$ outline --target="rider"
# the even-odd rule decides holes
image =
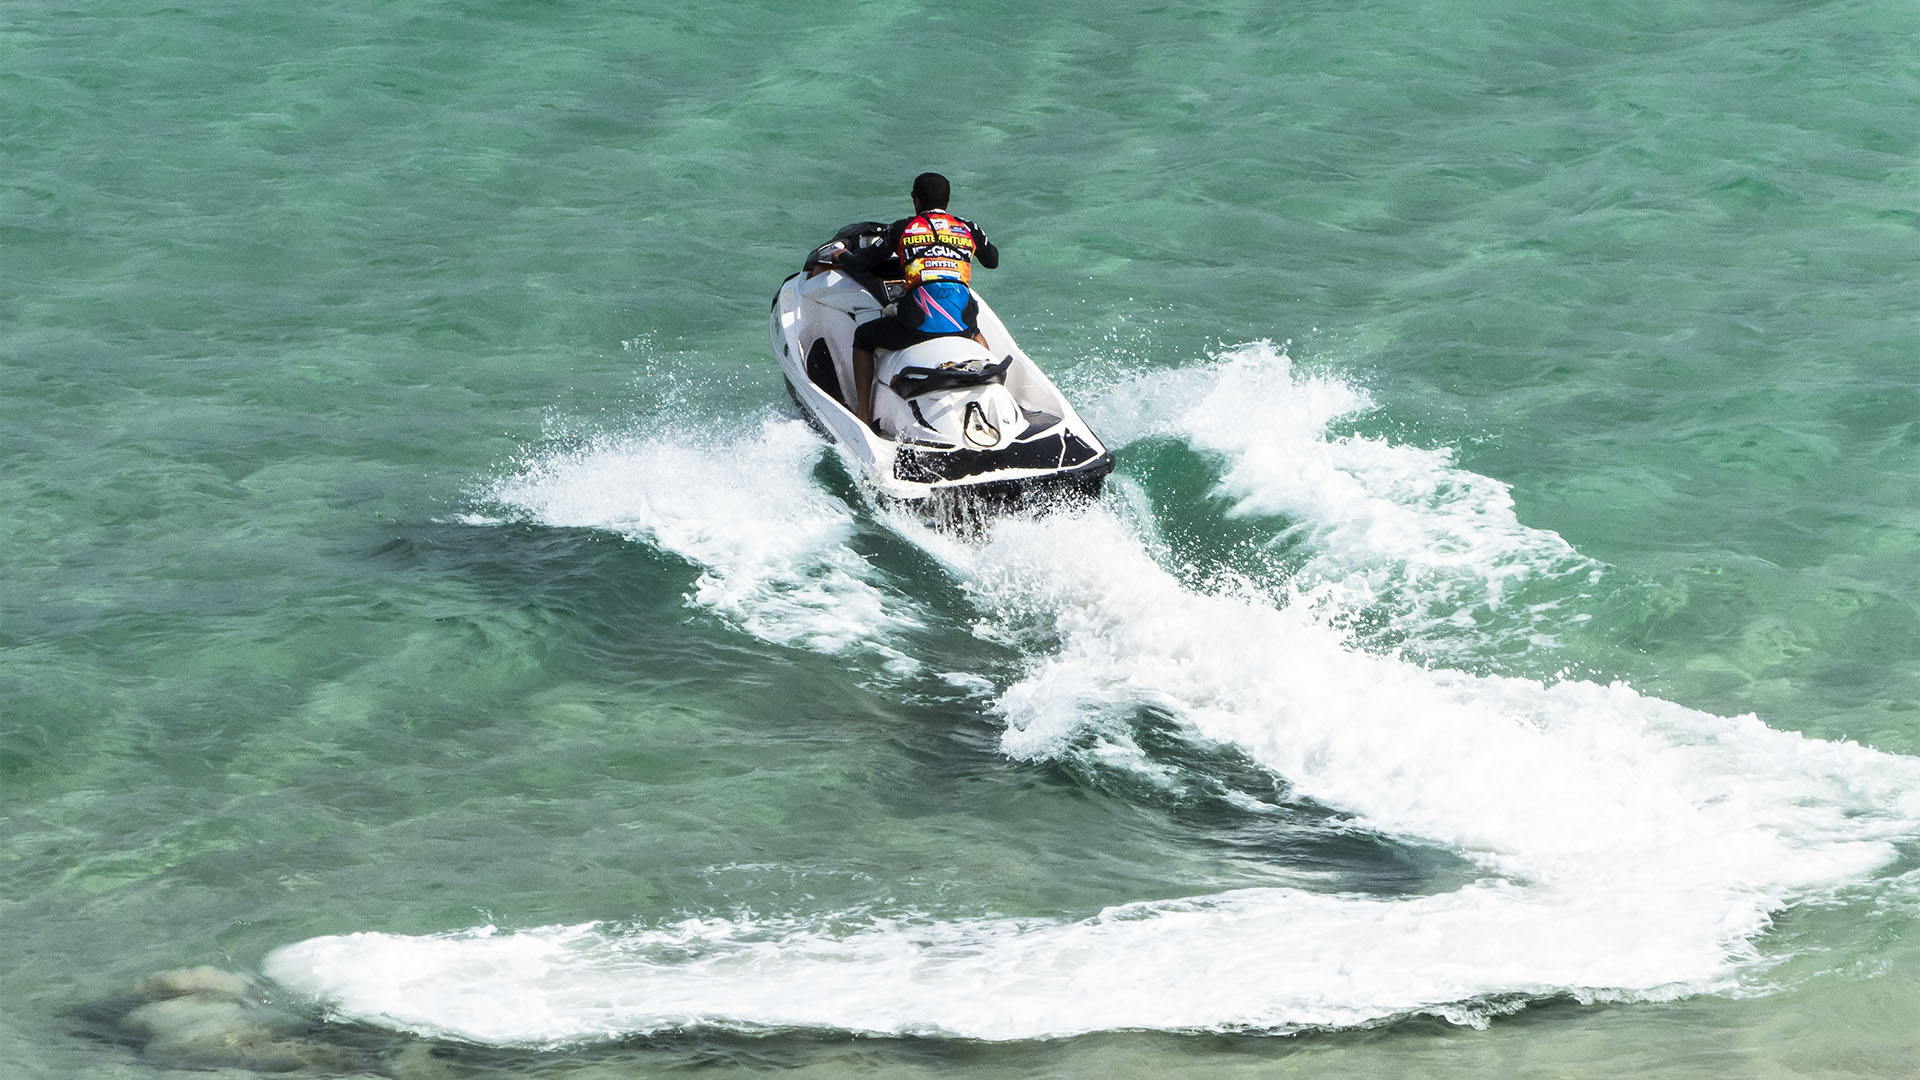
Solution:
[[[859,418],[870,423],[874,369],[873,350],[880,348],[895,350],[939,336],[967,336],[986,345],[977,323],[978,304],[969,286],[973,259],[988,269],[998,268],[999,252],[975,223],[946,212],[951,187],[945,176],[930,172],[917,175],[910,190],[915,215],[892,223],[880,252],[897,258],[908,287],[888,314],[857,326],[853,340],[852,359]]]

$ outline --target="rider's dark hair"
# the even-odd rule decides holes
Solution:
[[[949,181],[942,174],[927,172],[918,175],[914,180],[911,191],[912,197],[919,206],[925,209],[943,209],[947,207],[951,192]]]

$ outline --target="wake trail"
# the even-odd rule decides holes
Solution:
[[[367,933],[311,939],[272,953],[266,972],[351,1018],[475,1042],[540,1045],[696,1026],[748,1032],[796,1028],[992,1039],[1046,1038],[1117,1029],[1279,1032],[1370,1024],[1422,1012],[1473,1025],[1542,997],[1641,1001],[1737,987],[1774,912],[1870,878],[1920,835],[1920,761],[1770,729],[1752,716],[1724,718],[1644,696],[1627,686],[1475,675],[1357,648],[1341,605],[1384,603],[1415,632],[1454,633],[1446,603],[1498,608],[1515,588],[1599,572],[1557,537],[1519,524],[1504,485],[1460,471],[1449,455],[1329,432],[1366,402],[1334,378],[1297,377],[1280,353],[1254,345],[1205,368],[1154,376],[1114,394],[1160,420],[1129,429],[1122,415],[1098,420],[1127,438],[1178,437],[1219,457],[1236,512],[1285,514],[1311,537],[1308,566],[1284,583],[1225,573],[1205,587],[1180,579],[1158,560],[1153,526],[1110,503],[1036,520],[1006,519],[969,544],[901,519],[894,527],[950,568],[981,614],[976,634],[1029,650],[1025,674],[992,693],[1006,754],[1024,760],[1078,760],[1091,769],[1165,770],[1133,743],[1133,718],[1151,707],[1199,747],[1230,747],[1362,830],[1447,847],[1481,868],[1479,880],[1444,894],[1396,899],[1271,887],[1118,906],[1082,920],[827,912],[811,919],[711,918],[412,936]],[[493,497],[538,521],[608,528],[680,554],[705,568],[690,600],[767,639],[830,651],[879,650],[914,614],[847,545],[854,519],[808,478],[822,446],[795,423],[769,420],[742,445],[698,450],[622,442],[533,463],[498,483]],[[1284,418],[1256,435],[1219,436],[1212,413],[1251,393],[1277,395]],[[1550,631],[1552,615],[1531,611],[1494,633]],[[694,494],[659,486],[663,469],[704,477]],[[1393,584],[1414,569],[1445,601]],[[760,455],[745,466],[717,451]]]

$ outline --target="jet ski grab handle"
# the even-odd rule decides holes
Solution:
[[[997,363],[975,360],[949,364],[936,368],[913,366],[903,368],[894,375],[888,384],[902,399],[909,399],[940,390],[1003,382],[1014,359],[1011,355]]]

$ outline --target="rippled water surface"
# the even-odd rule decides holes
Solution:
[[[1920,149],[1915,11],[1905,3],[1146,5],[421,4],[65,6],[21,0],[0,15],[0,411],[4,616],[0,623],[0,1055],[20,1076],[157,1076],[203,1069],[411,1078],[703,1075],[1897,1077],[1920,1051]],[[918,171],[938,168],[1004,253],[975,283],[1117,452],[1100,502],[958,538],[880,506],[791,406],[765,344],[765,300],[806,251],[848,220],[898,217]]]

